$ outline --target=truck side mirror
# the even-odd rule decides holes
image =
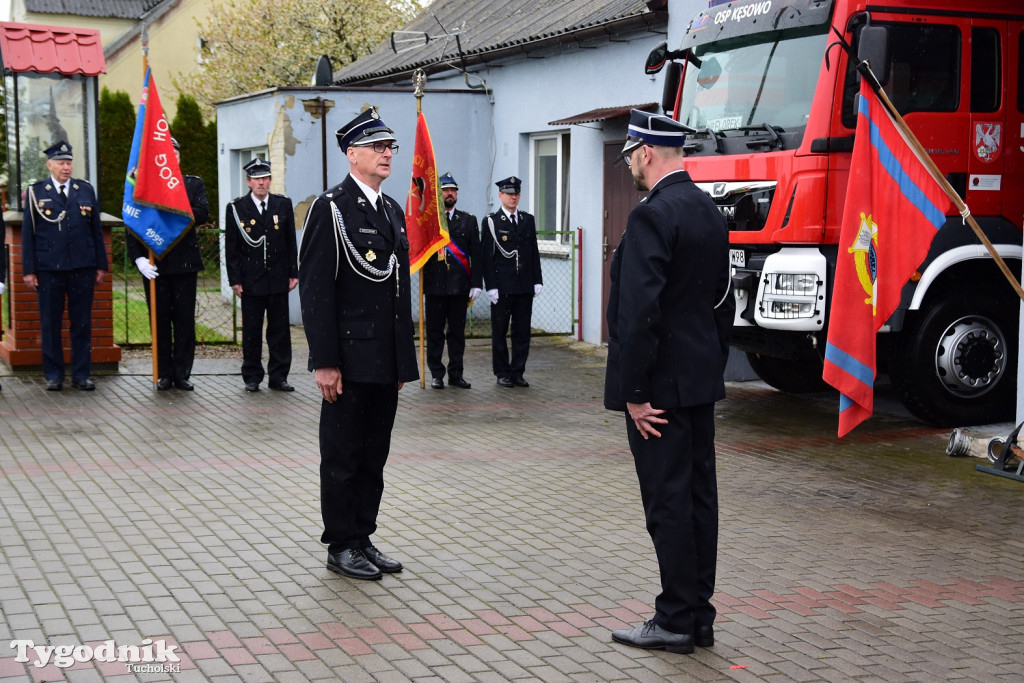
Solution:
[[[663,42],[652,49],[647,58],[645,65],[645,74],[652,75],[659,73],[665,65],[668,55],[668,50],[667,43]]]
[[[682,72],[682,64],[673,61],[668,63],[661,100],[661,106],[663,111],[667,112],[671,111],[675,114],[677,92],[680,85],[680,80]]]
[[[890,69],[890,60],[888,34],[888,27],[873,25],[865,25],[860,33],[857,56],[860,61],[867,61],[881,86],[885,86],[888,82]]]

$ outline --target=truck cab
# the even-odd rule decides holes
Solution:
[[[745,352],[755,372],[770,385],[792,392],[822,390],[822,357],[829,320],[832,287],[857,117],[858,61],[842,47],[839,36],[856,51],[868,46],[886,62],[871,67],[884,77],[885,92],[1013,271],[1020,274],[1024,182],[1024,7],[1011,0],[895,0],[877,3],[860,0],[742,0],[713,6],[692,19],[679,50],[655,49],[648,63],[648,73],[671,61],[662,107],[698,131],[687,140],[687,171],[717,204],[729,226],[737,310],[732,345]],[[879,370],[888,374],[902,400],[916,416],[938,425],[963,425],[1012,419],[1015,409],[1019,300],[991,257],[958,214],[948,216],[924,262],[903,289],[901,304],[878,335]],[[886,29],[867,33],[874,45],[862,45],[862,30],[868,25]]]

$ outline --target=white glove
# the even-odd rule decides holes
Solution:
[[[541,292],[543,288],[543,284],[535,284],[534,287],[534,296],[537,297]]]
[[[491,289],[487,291],[487,295],[489,300],[492,305],[497,304],[499,298],[499,294],[497,289]]]
[[[1,296],[4,292],[5,290],[5,284],[2,282],[0,282],[0,294]]]
[[[471,300],[475,301],[479,297],[482,292],[482,288],[471,288],[469,291],[469,296]]]
[[[148,258],[144,257],[140,257],[135,260],[135,263],[140,273],[147,279],[153,280],[159,274],[156,266],[150,263]]]

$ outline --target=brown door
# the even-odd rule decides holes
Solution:
[[[610,292],[610,267],[613,251],[619,245],[630,211],[646,195],[634,188],[630,172],[621,156],[622,141],[605,143],[603,151],[603,194],[604,198],[603,217],[603,262],[602,315],[602,341],[607,341],[608,332],[605,312]]]

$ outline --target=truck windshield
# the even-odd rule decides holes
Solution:
[[[789,132],[799,132],[806,126],[828,36],[824,31],[810,35],[793,36],[775,41],[738,45],[734,43],[726,50],[714,44],[706,45],[697,55],[703,61],[694,78],[694,68],[688,70],[681,109],[686,115],[685,122],[692,127],[720,132],[750,126],[774,126]]]

